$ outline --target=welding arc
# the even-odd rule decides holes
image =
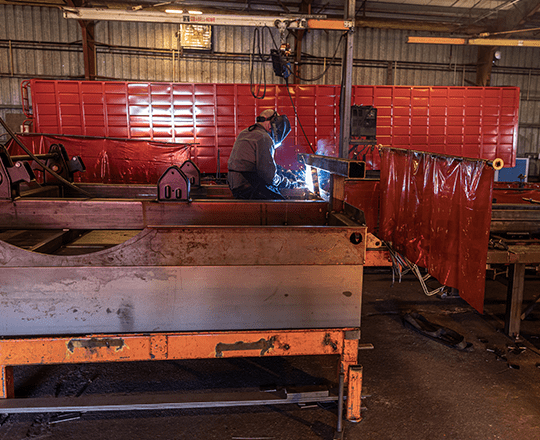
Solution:
[[[7,125],[4,120],[0,116],[0,123],[4,128],[11,138],[45,171],[49,172],[53,176],[57,179],[64,184],[77,191],[85,195],[90,198],[92,198],[91,194],[73,184],[58,174],[41,161],[24,145],[13,131]]]

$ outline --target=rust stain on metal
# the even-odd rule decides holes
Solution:
[[[66,345],[69,352],[74,353],[75,348],[82,348],[96,352],[100,349],[105,348],[115,348],[115,351],[121,351],[125,346],[124,339],[120,338],[91,338],[89,339],[72,339],[68,341]]]
[[[331,337],[329,333],[326,333],[324,337],[323,344],[326,346],[331,346],[334,351],[336,351],[338,348],[337,343],[333,341],[332,341]]]
[[[275,336],[267,340],[262,338],[255,342],[248,342],[238,341],[234,343],[221,343],[221,342],[216,345],[215,353],[217,358],[223,357],[223,352],[228,351],[241,351],[256,350],[260,350],[259,356],[263,356],[270,350],[274,348],[274,344],[276,340]]]

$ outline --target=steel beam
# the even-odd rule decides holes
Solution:
[[[365,162],[355,160],[318,155],[302,154],[298,154],[299,160],[305,161],[305,164],[328,172],[335,175],[342,176],[349,179],[361,179],[365,178]]]
[[[540,206],[532,204],[493,204],[491,216],[490,232],[494,233],[519,232],[540,233]]]
[[[98,334],[71,337],[23,338],[0,339],[0,365],[33,365],[118,362],[137,361],[224,358],[282,356],[323,355],[341,355],[346,357],[348,362],[356,362],[357,357],[358,341],[349,341],[345,339],[347,334],[358,330],[357,328],[330,328],[323,329],[277,330],[222,332],[149,333],[141,334]],[[356,353],[352,350],[343,355],[345,344],[356,342]]]
[[[21,199],[14,202],[0,200],[0,229],[142,229],[148,226],[159,225],[179,226],[184,225],[314,225],[325,225],[326,219],[327,204],[324,200],[304,201],[208,201],[198,201],[191,203],[179,203],[173,202],[159,203],[155,201],[94,199],[88,200],[66,199],[43,199],[37,200]]]
[[[345,31],[354,25],[354,20],[344,20],[328,19],[324,16],[320,17],[307,16],[302,14],[287,16],[228,15],[212,14],[205,14],[195,15],[187,13],[176,14],[157,11],[131,11],[119,9],[83,8],[63,8],[63,15],[65,19],[108,21],[156,22],[163,23],[193,24],[215,26],[223,25],[228,26],[251,26],[262,27],[267,26],[271,28],[276,27],[276,23],[284,23],[289,29],[319,29]]]

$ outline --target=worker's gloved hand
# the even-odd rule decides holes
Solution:
[[[281,189],[288,188],[301,188],[306,186],[304,178],[298,174],[290,170],[286,170],[278,165],[277,167],[276,174],[274,177],[274,185]]]

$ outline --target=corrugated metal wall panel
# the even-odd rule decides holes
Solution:
[[[0,5],[0,39],[35,41],[43,43],[65,43],[74,42],[81,39],[78,22],[63,19],[59,10],[43,7]],[[45,75],[61,77],[77,76],[81,74],[82,64],[82,55],[78,53],[69,51],[69,47],[64,47],[62,51],[54,50],[35,50],[31,48],[13,50],[13,65],[15,74],[24,75]],[[0,72],[11,72],[3,68]],[[9,57],[8,52],[3,52]]]
[[[22,114],[20,91],[20,80],[17,78],[2,78],[0,81],[0,117],[6,121],[6,114]],[[0,143],[3,143],[9,138],[5,135],[0,137]],[[1,129],[2,133],[5,130]]]

